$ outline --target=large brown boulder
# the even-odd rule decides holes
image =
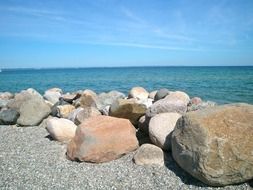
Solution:
[[[85,122],[78,126],[75,136],[69,144],[67,148],[67,157],[72,160],[76,160],[90,162],[98,163],[110,161],[118,158],[125,154],[134,150],[138,148],[138,143],[134,126],[127,120],[108,116],[104,116],[100,116],[92,117],[85,121]]]
[[[253,105],[245,104],[232,104],[228,105],[223,105],[187,113],[186,115],[180,118],[172,135],[172,153],[174,158],[179,165],[190,174],[203,182],[212,186],[222,186],[230,184],[234,184],[244,182],[253,178],[253,143],[252,139],[253,135]]]
[[[111,105],[109,115],[112,116],[116,117],[121,118],[129,119],[134,125],[138,124],[138,121],[141,116],[145,115],[147,109],[146,105],[142,104],[143,103],[138,103],[138,101],[134,99],[118,99]]]

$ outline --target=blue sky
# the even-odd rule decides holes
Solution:
[[[27,0],[0,0],[0,68],[49,67],[84,67],[115,66],[158,66],[223,65],[253,65],[253,0],[248,0],[131,0],[77,0],[73,1],[65,0],[45,0],[41,1]]]

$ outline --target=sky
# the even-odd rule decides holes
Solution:
[[[39,68],[62,67],[109,67],[132,66],[218,66],[253,65],[253,0],[73,0],[0,0],[0,68]]]

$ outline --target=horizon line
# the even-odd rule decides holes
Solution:
[[[152,67],[253,67],[253,65],[145,65],[141,66],[89,66],[71,67],[22,67],[4,68],[0,68],[0,70],[20,70],[29,70],[27,69],[34,70],[53,69],[82,69],[103,68],[135,68]]]

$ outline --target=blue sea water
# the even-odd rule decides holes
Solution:
[[[150,91],[162,88],[167,88],[171,90],[179,90],[187,92],[191,97],[198,96],[205,100],[210,100],[218,103],[245,102],[253,104],[253,67],[128,67],[124,68],[75,68],[53,69],[3,69],[0,73],[0,91],[18,92],[31,87],[42,93],[47,89],[54,87],[58,87],[64,90],[64,92],[69,92],[87,89],[92,89],[98,93],[113,90],[117,90],[127,94],[130,89],[135,86],[141,86]]]

